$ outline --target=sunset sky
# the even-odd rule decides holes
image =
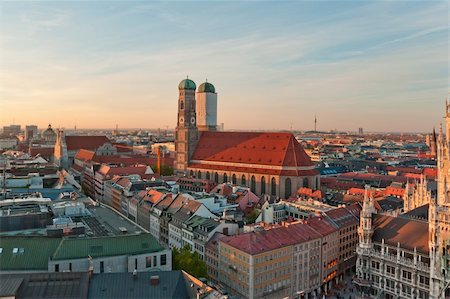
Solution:
[[[111,128],[117,123],[120,128],[173,128],[176,124],[178,82],[188,76],[199,85],[207,79],[215,85],[219,100],[218,123],[224,122],[226,129],[290,129],[311,130],[316,112],[319,130],[339,129],[352,131],[362,126],[365,131],[431,131],[443,117],[445,100],[449,90],[449,7],[447,1],[373,1],[289,2],[250,1],[174,2],[133,1],[71,2],[48,1],[44,2],[0,2],[0,126],[14,123],[23,125],[34,124],[44,128],[49,123],[56,127]]]

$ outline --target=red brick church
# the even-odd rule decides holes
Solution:
[[[178,175],[212,180],[218,183],[227,182],[248,187],[256,194],[266,194],[286,198],[295,193],[298,188],[305,187],[317,189],[320,183],[319,174],[310,159],[294,136],[290,133],[284,132],[227,132],[217,131],[217,94],[213,85],[208,82],[201,84],[198,89],[193,81],[188,78],[179,83],[178,118],[176,133],[176,155],[175,168]]]

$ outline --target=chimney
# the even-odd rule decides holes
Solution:
[[[159,285],[159,276],[157,275],[153,276],[151,276],[150,279],[150,284],[154,286],[157,285]]]
[[[224,227],[223,229],[223,233],[224,235],[228,235],[228,227]]]

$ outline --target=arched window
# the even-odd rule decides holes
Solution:
[[[208,170],[206,173],[206,179],[209,180],[210,180],[210,173]]]
[[[201,171],[198,171],[197,174],[197,178],[200,179],[202,178]]]
[[[286,178],[285,183],[285,197],[286,199],[290,197],[291,195],[291,182],[290,178]]]
[[[223,175],[223,182],[226,183],[227,183],[228,179],[227,175],[225,172]]]
[[[190,177],[193,177],[194,175],[194,174],[193,170],[190,170]]]
[[[275,196],[276,194],[276,181],[274,177],[272,177],[271,182],[271,195]]]
[[[219,183],[219,176],[217,172],[216,172],[214,176],[214,179],[215,183]]]
[[[304,178],[303,181],[303,187],[309,187],[308,178]]]
[[[184,101],[180,101],[180,110],[183,110],[184,108]]]
[[[265,178],[264,175],[261,179],[261,194],[265,194],[266,192],[266,185]]]
[[[242,175],[241,181],[241,185],[244,186],[246,186],[246,180],[245,175]]]
[[[232,177],[232,184],[237,184],[237,181],[236,174],[233,174]]]
[[[256,183],[255,176],[252,176],[251,178],[250,187],[252,192],[255,193],[256,191]]]

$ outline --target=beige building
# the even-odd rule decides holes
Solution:
[[[339,279],[339,275],[349,268],[348,263],[341,267],[340,263],[343,258],[340,251],[341,240],[349,235],[348,244],[353,244],[353,248],[349,246],[348,251],[354,251],[356,245],[354,235],[349,232],[354,229],[358,221],[359,205],[353,205],[347,208],[339,208],[316,217],[309,218],[305,221],[301,221],[257,228],[252,232],[246,233],[232,237],[224,237],[219,240],[219,257],[217,279],[230,294],[246,298],[311,298],[327,292]],[[342,232],[348,230],[348,235],[342,237]],[[346,258],[351,259],[353,255]]]

